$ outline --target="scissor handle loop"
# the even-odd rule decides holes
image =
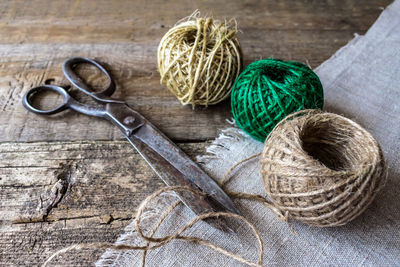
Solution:
[[[68,108],[71,98],[67,91],[63,88],[58,86],[52,85],[43,85],[36,87],[32,88],[24,95],[23,100],[23,106],[30,111],[38,114],[47,115],[58,113]],[[63,101],[61,104],[54,108],[49,110],[44,110],[37,108],[32,104],[33,100],[36,94],[42,91],[52,91],[62,95],[63,99]]]
[[[74,86],[83,92],[92,97],[96,100],[100,102],[121,102],[108,98],[113,94],[115,90],[115,83],[111,76],[105,68],[97,62],[91,59],[82,57],[76,57],[67,59],[64,63],[62,68],[65,76]],[[106,88],[99,92],[93,92],[92,88],[84,82],[74,70],[75,66],[84,63],[91,64],[100,70],[107,78],[109,83]]]

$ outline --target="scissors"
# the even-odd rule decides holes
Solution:
[[[111,76],[103,66],[94,60],[81,57],[76,57],[65,60],[62,69],[65,76],[78,90],[88,95],[101,105],[90,105],[78,102],[63,87],[52,85],[43,85],[31,89],[23,96],[23,104],[25,108],[32,112],[42,115],[49,115],[61,112],[69,108],[75,111],[91,116],[100,117],[108,120],[120,129],[130,143],[151,167],[158,177],[162,179],[167,186],[186,186],[207,194],[204,196],[186,193],[177,193],[182,202],[197,215],[215,211],[225,211],[240,214],[229,197],[214,180],[210,177],[179,148],[159,130],[140,114],[128,106],[124,101],[111,98],[115,90],[115,83]],[[84,82],[74,70],[79,63],[91,64],[100,70],[107,77],[108,85],[104,90],[95,92],[89,85]],[[40,91],[53,91],[63,96],[63,103],[53,109],[43,110],[33,105],[33,99]],[[232,231],[223,219],[207,219],[206,222],[218,229],[228,232]]]

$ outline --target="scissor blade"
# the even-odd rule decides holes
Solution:
[[[207,197],[201,196],[186,192],[179,192],[178,194],[185,205],[189,207],[194,213],[199,214],[215,211],[227,211],[240,214],[229,197],[219,186],[214,180],[210,177],[195,163],[178,147],[161,132],[143,117],[144,124],[131,135],[126,137],[152,168],[159,177],[169,186],[188,186],[193,189],[206,193]]]

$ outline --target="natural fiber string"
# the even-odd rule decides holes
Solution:
[[[225,191],[229,196],[233,198],[244,199],[251,201],[255,201],[261,203],[272,211],[277,215],[280,220],[284,221],[288,221],[288,212],[283,212],[275,207],[272,202],[268,200],[267,196],[256,194],[250,194],[246,193],[227,190],[225,188]],[[229,175],[239,166],[253,159],[260,157],[262,153],[257,153],[236,163],[227,171],[225,173],[219,184],[224,189],[227,183],[229,183],[234,176]]]
[[[239,166],[256,157],[260,157],[260,170],[266,191],[266,196],[229,192],[229,195],[259,201],[276,213],[280,219],[286,220],[290,218],[302,221],[308,224],[320,227],[329,227],[342,225],[352,220],[362,213],[372,201],[387,179],[387,169],[380,146],[374,138],[368,132],[355,122],[339,115],[312,109],[299,111],[288,116],[277,124],[266,139],[264,150],[261,154],[255,154],[237,163],[226,172],[222,180],[223,184],[229,181],[229,174]]]
[[[146,245],[144,246],[117,245],[105,242],[97,243],[75,244],[57,251],[47,259],[43,266],[47,266],[53,259],[59,255],[72,250],[88,248],[97,249],[130,250],[139,250],[146,251],[155,249],[163,246],[176,239],[183,240],[199,244],[210,248],[224,255],[232,258],[244,264],[251,266],[262,266],[262,260],[264,248],[262,240],[255,226],[245,218],[237,214],[226,212],[213,212],[202,214],[197,216],[178,230],[172,235],[156,238],[153,236],[164,220],[178,204],[174,203],[170,207],[160,218],[148,237],[144,234],[140,226],[141,217],[148,204],[155,198],[166,192],[172,192],[186,191],[195,194],[206,195],[204,194],[186,187],[165,187],[148,196],[140,205],[137,211],[135,229],[139,236],[146,241]],[[256,263],[252,262],[226,250],[219,246],[215,245],[208,241],[197,237],[181,236],[182,233],[200,221],[209,218],[217,218],[220,217],[233,218],[244,222],[249,226],[257,240],[259,248],[258,259]],[[145,265],[145,254],[142,258],[142,265]],[[151,243],[156,243],[155,245],[151,245]]]
[[[182,203],[180,200],[177,200],[168,208],[158,220],[157,224],[154,227],[151,231],[150,236],[151,238],[154,235],[162,224],[165,219],[178,205]],[[145,262],[148,250],[144,250],[142,256],[142,266],[145,266]],[[148,241],[146,241],[146,246],[150,246],[150,242]]]
[[[223,100],[229,96],[232,85],[242,68],[242,54],[239,42],[236,36],[237,30],[237,26],[234,20],[224,23],[216,21],[211,18],[198,18],[199,14],[195,12],[187,20],[180,23],[169,30],[161,40],[158,49],[158,68],[161,78],[161,83],[166,85],[169,90],[175,95],[182,104],[201,105],[207,106],[215,104]]]
[[[353,121],[339,115],[319,110],[309,110],[295,113],[276,126],[266,140],[264,148],[260,161],[260,170],[267,196],[279,210],[288,212],[290,218],[298,220],[314,226],[323,227],[329,227],[343,225],[354,219],[367,208],[386,181],[387,170],[382,151],[378,143],[369,132]]]

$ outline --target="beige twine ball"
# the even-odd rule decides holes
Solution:
[[[160,43],[158,49],[158,70],[161,76],[161,84],[166,85],[169,90],[174,94],[183,105],[190,104],[193,106],[200,105],[206,106],[215,104],[223,100],[229,96],[233,83],[241,71],[242,65],[242,55],[240,45],[236,35],[237,31],[236,26],[232,27],[229,23],[224,23],[216,21],[211,18],[192,18],[181,23],[172,28],[165,34]]]
[[[314,226],[326,227],[343,225],[352,220],[362,213],[373,200],[377,192],[383,185],[386,179],[386,169],[383,155],[379,145],[369,132],[353,121],[339,115],[316,110],[308,110],[295,113],[277,125],[265,141],[265,146],[260,161],[261,173],[267,194],[275,208],[290,218],[298,220]]]

